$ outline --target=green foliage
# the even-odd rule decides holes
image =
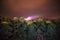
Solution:
[[[20,19],[19,21],[17,17],[15,17],[14,20],[2,21],[0,21],[0,35],[5,36],[7,40],[8,39],[11,39],[17,37],[15,38],[19,38],[16,40],[20,39],[21,40],[35,40],[37,35],[36,36],[37,30],[38,29],[42,32],[43,36],[48,36],[53,37],[51,36],[56,35],[56,26],[60,25],[60,20],[53,20],[53,22],[51,21],[47,21],[39,18],[38,21],[33,22],[32,20],[28,21],[25,21],[24,18],[20,18]]]

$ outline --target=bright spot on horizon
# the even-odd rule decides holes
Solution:
[[[27,20],[32,20],[32,17],[28,17],[24,19],[26,20],[29,21]]]
[[[33,20],[39,17],[39,15],[35,15],[33,16],[29,16],[26,18],[25,19],[26,21],[31,20]]]

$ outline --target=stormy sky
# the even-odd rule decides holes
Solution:
[[[60,0],[0,0],[0,15],[5,16],[11,16],[9,17],[18,16],[16,17],[25,16],[23,17],[32,16],[38,16],[47,18],[56,17],[60,17]]]

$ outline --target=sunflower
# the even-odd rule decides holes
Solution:
[[[17,21],[19,19],[17,17],[13,17],[13,21]]]
[[[46,21],[47,24],[52,22],[49,20]]]
[[[29,25],[33,23],[33,22],[34,21],[30,20],[25,22],[27,22],[27,25]]]
[[[38,22],[43,21],[43,18],[38,18],[37,20]]]
[[[19,20],[19,21],[24,22],[25,21],[24,17],[20,17]]]

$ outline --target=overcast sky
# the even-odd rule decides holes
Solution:
[[[60,15],[60,4],[59,6],[60,1],[58,0],[3,0],[1,1],[1,5],[0,9],[1,7],[1,11],[0,15],[4,16],[3,15],[12,17],[15,16],[19,16],[17,17],[24,16],[24,17],[31,16],[35,16],[35,15],[48,18],[51,17],[59,17]]]

